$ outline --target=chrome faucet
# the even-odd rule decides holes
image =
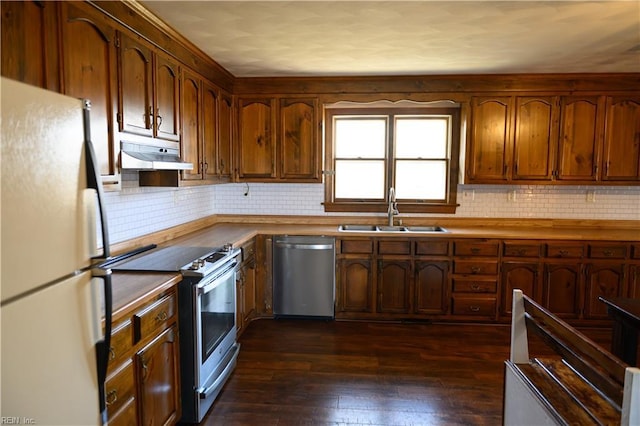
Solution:
[[[394,226],[394,221],[393,217],[396,215],[399,215],[399,213],[395,196],[395,191],[393,187],[389,187],[388,209],[388,226]]]

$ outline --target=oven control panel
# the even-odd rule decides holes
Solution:
[[[224,266],[228,263],[233,261],[242,251],[238,248],[234,248],[229,244],[226,245],[200,258],[196,259],[182,267],[180,272],[181,272],[183,276],[196,277],[204,277],[214,272]]]

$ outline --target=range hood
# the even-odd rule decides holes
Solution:
[[[142,144],[127,142],[121,142],[121,152],[120,165],[121,169],[138,170],[193,170],[193,164],[180,160],[179,143],[167,143],[166,146],[161,146]]]

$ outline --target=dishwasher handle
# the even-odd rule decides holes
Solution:
[[[332,250],[335,246],[332,244],[311,244],[297,243],[293,243],[279,242],[277,241],[273,244],[278,248],[294,249],[313,250]]]

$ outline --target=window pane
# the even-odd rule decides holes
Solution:
[[[386,118],[365,119],[347,118],[335,118],[335,158],[375,158],[379,159],[385,157],[386,123]]]
[[[352,198],[375,199],[384,199],[384,161],[362,161],[336,160],[335,190],[335,198]]]
[[[395,123],[396,127],[396,158],[447,158],[448,129],[448,119],[444,117],[440,118],[397,118]]]
[[[396,162],[396,195],[398,199],[411,199],[442,200],[446,200],[447,163],[444,161],[416,161],[400,160]]]

